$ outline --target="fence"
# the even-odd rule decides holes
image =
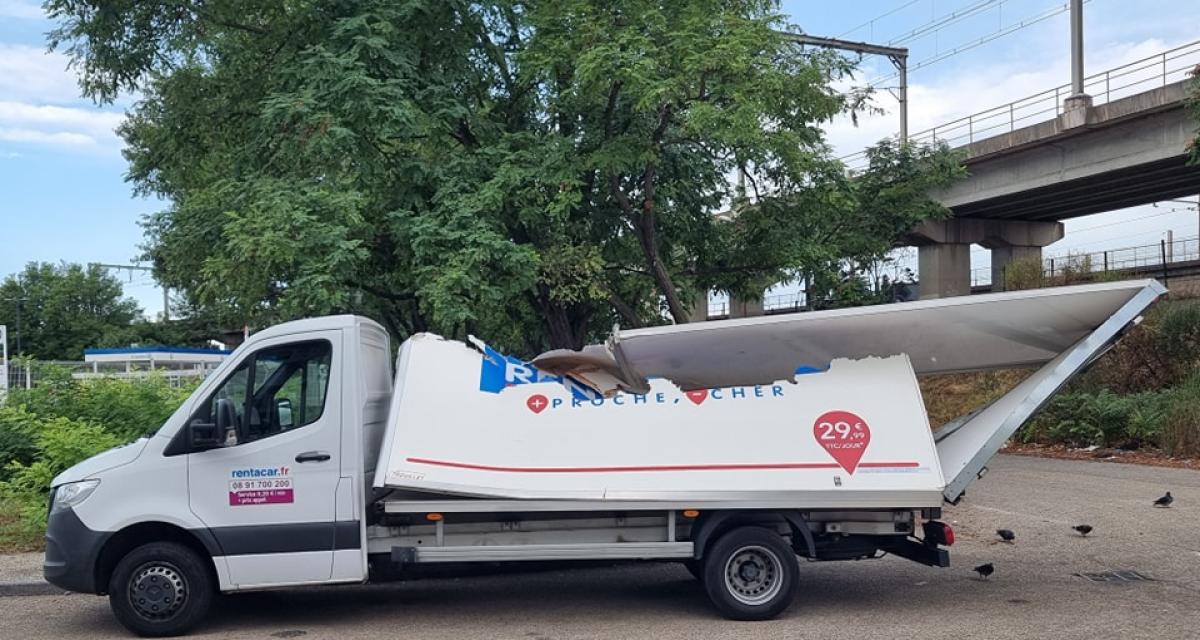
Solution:
[[[909,136],[909,141],[918,144],[944,142],[953,148],[1053,119],[1063,112],[1063,99],[1071,95],[1071,86],[1067,84],[951,121]],[[1140,60],[1087,77],[1084,82],[1084,92],[1093,97],[1093,104],[1101,104],[1187,79],[1192,70],[1200,67],[1200,41],[1195,41]],[[865,150],[840,158],[849,169],[857,171],[866,168],[868,163]]]
[[[131,379],[142,378],[151,375],[160,375],[173,386],[177,387],[205,377],[215,369],[217,365],[207,366],[189,365],[185,367],[173,366],[168,362],[158,364],[154,368],[116,363],[70,361],[45,361],[13,360],[7,368],[7,389],[29,389],[44,381],[49,376],[52,369],[68,370],[75,379],[108,378]]]
[[[1142,245],[1085,253],[1073,253],[1043,258],[1043,276],[1050,279],[1071,275],[1135,271],[1133,270],[1150,271],[1157,267],[1168,267],[1175,264],[1200,260],[1200,236]],[[972,287],[992,284],[992,270],[988,268],[972,269]]]

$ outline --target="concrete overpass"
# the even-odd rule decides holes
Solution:
[[[1041,249],[1063,237],[1061,220],[1200,193],[1200,166],[1187,166],[1188,146],[1197,129],[1185,106],[1189,72],[1200,63],[1200,41],[1088,78],[1085,87],[1092,96],[1066,98],[1069,90],[1061,87],[949,123],[911,137],[914,142],[945,141],[962,150],[969,177],[935,196],[954,213],[950,220],[927,222],[912,232],[907,240],[918,247],[922,298],[970,294],[970,245],[979,244],[992,250],[993,283],[1002,284],[1004,269],[1015,259],[1041,256]]]

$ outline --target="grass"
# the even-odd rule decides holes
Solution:
[[[959,374],[936,375],[923,377],[919,381],[930,424],[934,430],[954,419],[981,407],[1005,394],[1032,373],[1033,369],[1018,369]]]
[[[42,531],[32,530],[20,519],[18,506],[10,501],[0,501],[0,554],[16,553],[42,550],[44,546]]]

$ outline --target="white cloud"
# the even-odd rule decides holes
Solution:
[[[48,52],[41,48],[24,45],[0,43],[0,100],[24,100],[38,102],[65,103],[75,101],[81,97],[75,74],[67,68],[69,59],[59,52]]]
[[[51,105],[38,105],[20,102],[0,101],[0,139],[11,142],[48,145],[59,147],[91,149],[103,152],[113,152],[121,148],[121,141],[113,130],[125,119],[124,114],[89,108],[66,107]]]
[[[33,2],[29,0],[0,0],[0,17],[24,19],[43,19],[45,15],[39,3]]]
[[[18,159],[24,157],[24,155],[20,153],[12,151],[7,151],[0,154],[3,158],[12,159]]]
[[[0,140],[15,142],[23,142],[40,143],[56,145],[81,146],[91,146],[96,145],[96,140],[89,135],[70,132],[48,132],[31,129],[19,128],[10,128],[0,127]]]

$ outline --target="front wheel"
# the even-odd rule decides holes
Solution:
[[[144,637],[160,637],[181,635],[188,632],[204,619],[211,605],[215,588],[207,560],[188,547],[175,543],[157,542],[143,545],[129,552],[115,567],[109,585],[110,605],[117,619],[130,631]]]
[[[780,535],[766,528],[748,526],[732,530],[720,537],[707,552],[704,562],[704,585],[711,601],[725,617],[736,620],[764,620],[773,618],[783,612],[792,602],[798,587],[798,563],[792,549]]]

